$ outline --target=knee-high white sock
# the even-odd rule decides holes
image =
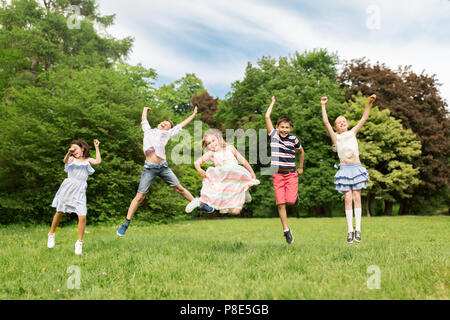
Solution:
[[[349,210],[345,210],[348,226],[348,232],[352,232],[354,231],[353,228],[353,210],[351,209]]]
[[[356,208],[354,209],[355,215],[356,231],[361,231],[361,223],[362,209],[360,208]]]

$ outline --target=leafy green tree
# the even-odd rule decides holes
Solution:
[[[391,116],[390,111],[386,109],[381,111],[376,107],[372,107],[370,117],[359,132],[358,137],[361,163],[369,170],[369,181],[367,185],[367,190],[362,192],[366,197],[366,211],[369,216],[372,199],[381,200],[385,202],[385,215],[391,215],[393,202],[405,199],[411,198],[410,190],[419,184],[419,168],[413,166],[413,162],[421,153],[421,144],[410,129],[404,129],[400,121]],[[353,98],[355,102],[350,102],[346,109],[345,116],[349,121],[351,127],[355,126],[360,119],[368,100],[360,94]]]
[[[412,208],[416,210],[423,206],[423,200],[435,197],[439,199],[448,195],[448,187],[450,176],[448,161],[450,154],[450,121],[446,102],[439,94],[439,83],[435,76],[430,76],[424,73],[418,74],[414,73],[410,67],[400,67],[396,70],[392,70],[385,65],[378,63],[373,65],[365,59],[356,59],[347,63],[338,79],[346,89],[346,99],[351,100],[353,96],[360,92],[364,95],[377,94],[377,104],[380,109],[389,109],[393,117],[401,120],[404,127],[413,131],[422,146],[422,154],[413,160],[414,166],[420,169],[420,184],[408,191],[413,195],[412,199],[401,201],[400,214],[407,214]]]
[[[194,74],[186,74],[185,76],[168,85],[164,85],[159,88],[156,93],[158,100],[158,105],[168,109],[173,109],[177,114],[184,115],[190,112],[193,108],[191,99],[195,96],[200,94],[206,91],[202,81]]]
[[[122,65],[121,69],[127,69],[127,72],[101,68],[93,68],[77,71],[61,68],[56,71],[44,73],[38,76],[39,86],[30,86],[9,89],[8,99],[4,99],[0,107],[0,133],[2,137],[0,144],[0,204],[2,210],[1,221],[35,220],[48,221],[53,213],[50,204],[57,189],[65,177],[64,166],[62,159],[71,141],[75,139],[85,140],[92,146],[92,139],[99,139],[103,161],[89,181],[89,186],[87,192],[90,221],[103,221],[116,217],[123,217],[136,191],[145,157],[142,151],[142,132],[140,126],[140,117],[143,106],[148,105],[146,88],[136,83],[145,83],[138,77],[153,75],[153,70],[133,72],[134,68]],[[153,200],[146,203],[142,209],[144,217],[147,210],[162,207],[167,219],[182,212],[186,202],[174,193],[174,200],[169,202]],[[169,111],[154,108],[150,121],[153,126],[171,116]],[[154,191],[164,200],[168,189],[162,181],[155,181]]]
[[[335,80],[337,73],[336,67],[338,62],[337,56],[328,53],[324,50],[303,53],[296,53],[292,56],[275,59],[268,57],[261,58],[255,67],[249,63],[243,80],[234,82],[227,99],[220,101],[218,110],[215,116],[216,123],[222,124],[222,129],[266,129],[264,115],[270,103],[271,96],[275,96],[277,100],[272,116],[272,121],[276,122],[278,117],[285,114],[290,116],[293,122],[292,134],[298,137],[305,150],[304,173],[300,178],[300,199],[301,208],[323,214],[331,203],[340,199],[340,195],[335,191],[333,181],[336,170],[334,166],[336,162],[331,143],[322,122],[320,106],[320,98],[326,94],[332,102],[329,112],[331,119],[343,114],[344,108],[344,92]],[[249,205],[248,210],[252,210],[254,214],[267,214],[269,206],[273,215],[277,215],[275,202],[266,200],[273,198],[273,187],[264,182],[265,187],[257,186],[254,191],[256,199]],[[255,171],[267,166],[258,162],[254,167]],[[270,181],[270,177],[264,176],[261,179]]]
[[[58,64],[80,70],[87,67],[98,66],[109,68],[121,59],[127,56],[131,49],[132,41],[130,37],[120,40],[110,37],[100,35],[95,28],[94,23],[106,28],[114,22],[114,15],[108,16],[101,16],[97,11],[98,6],[94,0],[66,0],[44,1],[44,7],[37,0],[12,0],[11,2],[2,0],[0,6],[0,63],[2,67],[0,71],[0,95],[8,86],[33,84],[39,73],[52,69]],[[71,7],[77,5],[80,9],[80,18],[79,25],[71,26],[70,21],[74,14]]]

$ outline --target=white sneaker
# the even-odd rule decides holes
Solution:
[[[200,206],[200,199],[198,198],[193,199],[188,205],[187,205],[185,209],[186,213],[190,213],[195,209]]]
[[[75,253],[76,255],[80,255],[82,254],[82,250],[83,242],[82,242],[78,240],[75,245]]]
[[[245,203],[249,203],[253,200],[252,199],[250,192],[247,190],[245,193]]]
[[[55,245],[55,234],[50,234],[49,232],[48,237],[48,242],[47,244],[48,248],[53,248]]]

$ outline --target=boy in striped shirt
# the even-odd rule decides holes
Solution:
[[[271,139],[271,165],[275,172],[273,176],[273,182],[275,191],[276,201],[286,240],[288,244],[293,243],[294,239],[292,233],[287,224],[287,219],[286,204],[298,204],[298,175],[303,173],[304,151],[297,137],[290,134],[292,127],[292,122],[288,116],[283,116],[278,119],[275,129],[270,118],[275,101],[275,97],[272,97],[272,102],[265,116],[268,133]],[[300,159],[299,170],[296,169],[295,160],[295,153],[296,149],[300,154]]]

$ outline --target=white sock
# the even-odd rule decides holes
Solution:
[[[348,228],[348,232],[353,232],[353,210],[351,209],[349,210],[345,210],[347,220]]]
[[[362,209],[360,208],[356,208],[354,209],[355,213],[355,219],[356,227],[356,231],[361,231],[361,223]]]
[[[289,227],[288,229],[284,229],[284,232],[286,232],[290,230]]]

